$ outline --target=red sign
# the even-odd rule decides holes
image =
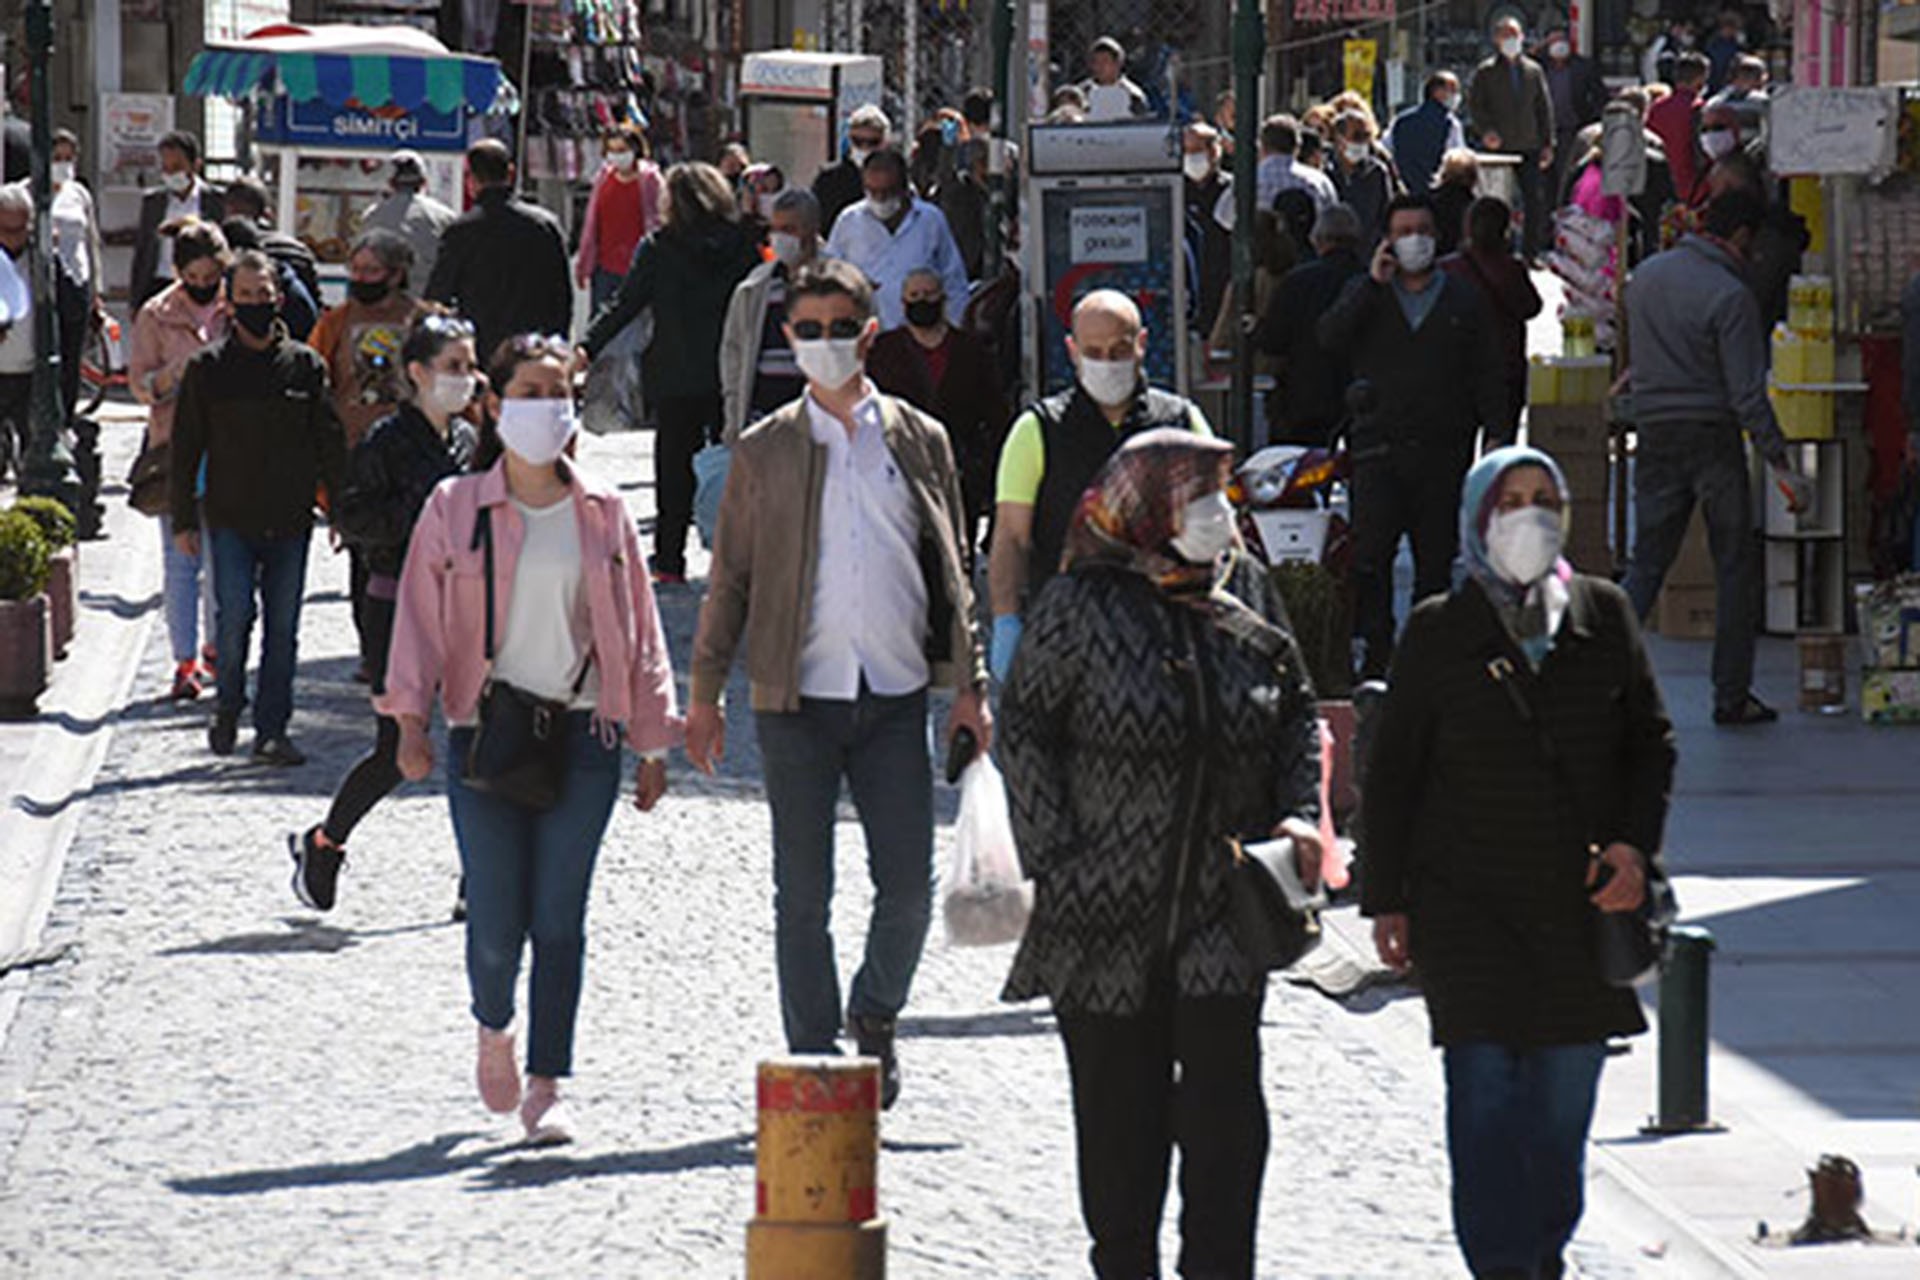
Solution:
[[[1323,24],[1389,21],[1397,17],[1397,0],[1292,0],[1292,15],[1294,22],[1302,24]]]

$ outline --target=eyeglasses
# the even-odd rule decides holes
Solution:
[[[814,341],[827,337],[838,340],[857,339],[865,329],[865,321],[851,318],[838,318],[827,324],[813,320],[796,321],[791,324],[793,335],[797,340]]]

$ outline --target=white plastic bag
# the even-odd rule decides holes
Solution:
[[[1031,910],[1031,886],[1023,880],[1017,858],[1003,778],[990,759],[982,755],[967,767],[960,781],[961,794],[953,856],[945,884],[944,909],[948,941],[953,946],[992,946],[1021,939]]]
[[[587,373],[580,416],[582,427],[591,434],[604,435],[641,429],[644,413],[642,358],[654,335],[653,313],[649,307],[620,331],[595,358]]]

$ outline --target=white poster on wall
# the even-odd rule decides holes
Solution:
[[[1083,206],[1072,209],[1069,216],[1069,261],[1073,264],[1138,264],[1147,262],[1149,254],[1147,212],[1144,206]]]
[[[158,173],[157,145],[161,138],[175,127],[175,100],[171,95],[114,93],[102,95],[100,119],[100,183],[106,187],[139,187]]]

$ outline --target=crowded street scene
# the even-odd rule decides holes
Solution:
[[[1920,1276],[1920,3],[1652,0],[1596,5],[1318,0],[10,0],[0,20],[0,1277],[595,1276],[688,1279],[1685,1280]]]

